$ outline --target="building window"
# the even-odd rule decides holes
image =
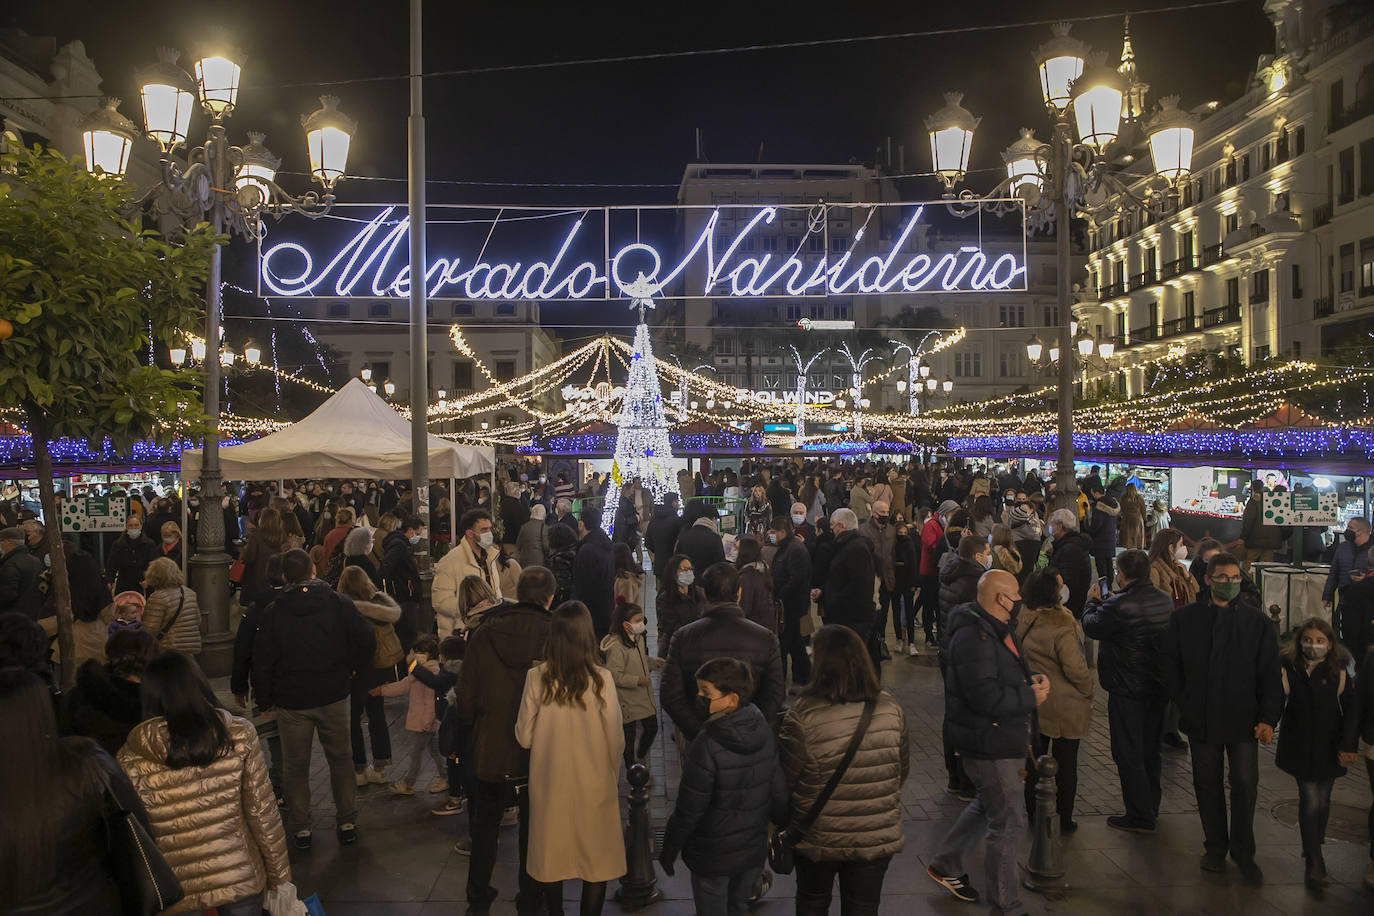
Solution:
[[[346,302],[329,302],[327,309],[327,316],[331,318],[345,318],[349,317],[349,304]]]
[[[1303,154],[1305,150],[1305,127],[1300,125],[1295,128],[1293,135],[1293,153],[1295,156]]]
[[[1115,334],[1118,340],[1124,339],[1127,331],[1127,316],[1125,312],[1117,312],[1115,315]]]
[[[374,361],[370,363],[373,374],[373,384],[380,384],[391,378],[390,365],[389,361]]]
[[[999,307],[999,317],[1000,327],[1007,328],[1020,328],[1025,326],[1025,305],[1004,305]]]
[[[472,302],[453,302],[453,317],[471,317],[474,313],[474,306]]]
[[[755,251],[756,247],[756,239],[752,236],[747,236],[741,241],[740,248],[741,252],[751,253]]]
[[[390,317],[391,313],[391,306],[389,302],[385,301],[375,301],[368,304],[368,317]]]
[[[835,236],[830,239],[830,244],[832,253],[839,254],[843,254],[848,251],[850,242],[848,236]]]
[[[730,334],[718,333],[714,335],[713,346],[714,354],[729,356],[734,354],[734,336]]]
[[[1339,268],[1339,289],[1341,293],[1353,291],[1354,287],[1354,243],[1348,243],[1341,246],[1339,250],[1340,263]]]
[[[736,377],[734,371],[725,371],[717,373],[717,377],[721,384],[727,386],[734,386],[736,383]]]
[[[1290,210],[1290,195],[1288,191],[1275,193],[1273,209],[1276,213]]]
[[[972,378],[981,377],[981,353],[976,352],[961,352],[954,354],[954,376],[962,378]]]
[[[502,382],[509,382],[514,380],[516,372],[516,364],[514,360],[496,360],[494,364],[494,374],[497,381]]]
[[[793,236],[789,235],[786,239],[788,253],[793,254],[797,252],[801,245],[801,240],[800,236]]]
[[[1160,326],[1160,303],[1157,301],[1148,304],[1149,326],[1149,331],[1154,332],[1158,330]]]
[[[775,236],[768,236],[763,238],[762,242],[763,252],[776,252],[778,249],[778,238]]]
[[[1179,256],[1185,267],[1191,267],[1193,264],[1193,260],[1195,236],[1194,231],[1190,230],[1180,235],[1179,250]]]
[[[1059,315],[1060,315],[1058,305],[1045,305],[1043,308],[1043,326],[1057,328],[1060,320]]]
[[[1248,151],[1240,158],[1240,177],[1242,181],[1249,179],[1251,172],[1251,157]]]
[[[789,322],[794,322],[802,319],[802,306],[799,304],[788,304],[786,307],[786,317]]]
[[[1365,296],[1374,294],[1374,235],[1360,240],[1360,295]]]
[[[825,238],[819,234],[812,234],[809,239],[809,250],[813,253],[824,253],[825,249]]]
[[[1226,303],[1228,307],[1239,306],[1240,302],[1239,287],[1239,277],[1231,277],[1225,281],[1226,297]]]
[[[1359,190],[1360,196],[1368,196],[1374,193],[1374,139],[1366,139],[1360,143],[1359,150],[1360,177]]]
[[[495,315],[498,317],[514,317],[516,314],[516,304],[507,302],[498,302],[495,307]]]
[[[1303,294],[1300,265],[1294,264],[1290,266],[1291,280],[1291,297],[1294,299],[1301,299]]]
[[[1353,201],[1355,192],[1354,147],[1352,146],[1340,151],[1338,159],[1339,183],[1339,192],[1338,203],[1344,204]]]
[[[453,362],[453,387],[457,392],[471,391],[474,387],[473,363],[465,360]]]
[[[833,315],[835,320],[850,320],[850,306],[846,304],[833,305]]]
[[[1344,113],[1343,92],[1343,79],[1336,79],[1329,86],[1328,132],[1338,129],[1342,122]]]
[[[1251,284],[1250,303],[1255,304],[1267,304],[1269,297],[1269,286],[1270,272],[1268,268],[1252,273]]]
[[[1195,292],[1191,290],[1183,292],[1182,303],[1183,317],[1188,318],[1192,318],[1196,316],[1195,296]]]
[[[824,306],[815,304],[809,306],[810,318],[814,320],[820,320],[824,319]]]
[[[1287,131],[1280,131],[1276,142],[1275,159],[1276,164],[1284,162],[1289,158],[1289,141]]]
[[[1260,154],[1260,171],[1265,171],[1269,169],[1271,164],[1271,154],[1269,141],[1266,141],[1259,146]]]
[[[1234,155],[1227,160],[1225,167],[1225,187],[1233,186],[1237,180],[1237,162]]]
[[[1239,227],[1239,214],[1235,212],[1225,215],[1225,234],[1229,234],[1236,231]]]
[[[1260,361],[1267,360],[1270,356],[1270,346],[1266,344],[1264,345],[1256,346],[1254,350],[1254,361],[1258,362]]]
[[[1020,350],[1013,351],[1002,351],[999,355],[999,378],[1020,378],[1026,376],[1026,354]]]

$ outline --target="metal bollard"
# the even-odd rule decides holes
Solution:
[[[1056,779],[1058,764],[1050,755],[1043,755],[1036,760],[1036,771],[1039,775],[1035,789],[1035,820],[1030,854],[1026,866],[1026,876],[1022,884],[1029,889],[1055,898],[1066,889],[1060,835],[1061,828],[1057,811],[1057,792]]]
[[[628,821],[625,837],[627,872],[613,898],[626,910],[637,910],[662,900],[662,892],[657,889],[649,811],[648,812],[650,772],[644,764],[635,764],[627,771],[627,780],[630,786]]]

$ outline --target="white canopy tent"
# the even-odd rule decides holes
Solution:
[[[408,480],[411,476],[411,424],[361,381],[355,377],[307,417],[274,433],[249,442],[220,449],[221,475],[226,480],[267,480],[328,478]],[[429,472],[431,479],[457,479],[495,472],[494,448],[464,445],[429,434]],[[182,480],[194,480],[201,471],[203,451],[187,450],[181,453]]]

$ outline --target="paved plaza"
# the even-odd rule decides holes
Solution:
[[[1294,780],[1274,766],[1272,746],[1260,754],[1261,777],[1256,821],[1257,859],[1267,879],[1263,888],[1244,887],[1233,865],[1221,876],[1200,871],[1201,833],[1193,797],[1188,753],[1165,749],[1163,798],[1158,833],[1146,837],[1108,829],[1105,817],[1120,812],[1119,788],[1110,756],[1105,693],[1098,691],[1092,733],[1082,741],[1076,818],[1081,828],[1064,842],[1067,892],[1056,901],[1027,891],[1023,898],[1030,914],[1188,914],[1264,916],[1271,914],[1374,914],[1374,893],[1361,885],[1368,854],[1365,823],[1371,796],[1362,762],[1336,785],[1325,853],[1333,884],[1318,898],[1304,888]],[[340,848],[333,837],[333,814],[323,760],[317,744],[312,777],[316,819],[314,848],[291,852],[295,880],[303,895],[318,892],[329,916],[433,916],[463,912],[468,859],[452,851],[454,841],[467,830],[467,815],[438,817],[428,811],[441,797],[422,793],[433,776],[426,762],[414,798],[395,797],[382,785],[360,790],[359,844]],[[884,914],[979,914],[987,907],[959,902],[937,887],[924,873],[933,846],[964,805],[947,793],[939,734],[943,704],[940,679],[933,652],[884,664],[883,681],[907,711],[912,771],[903,791],[907,848],[895,857],[884,884]],[[663,828],[680,774],[676,750],[665,729],[651,754],[651,815],[656,829]],[[502,892],[492,914],[515,913],[516,827],[503,828],[493,884]],[[675,915],[693,912],[687,869],[680,864],[675,877],[658,876],[664,900],[647,911]],[[776,915],[793,912],[791,877],[779,875],[757,913]],[[404,698],[386,701],[394,747],[403,747]],[[975,888],[983,888],[981,849],[970,877]],[[567,912],[575,912],[576,882],[566,882]],[[650,582],[646,576],[646,601],[652,602]],[[621,912],[608,901],[607,913]]]

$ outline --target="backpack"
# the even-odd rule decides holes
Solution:
[[[346,562],[344,546],[348,536],[340,539],[327,559],[325,569],[319,577],[333,588],[337,586]]]

